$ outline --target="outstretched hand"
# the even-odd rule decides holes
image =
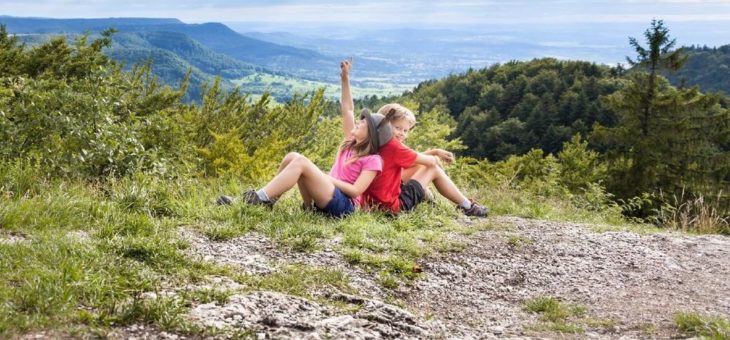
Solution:
[[[345,59],[340,63],[341,71],[341,78],[343,79],[347,79],[349,78],[349,74],[352,66],[352,60],[350,59]]]

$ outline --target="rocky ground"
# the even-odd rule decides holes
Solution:
[[[311,293],[321,299],[308,300],[279,293],[262,291],[232,294],[224,304],[215,302],[194,306],[188,316],[189,320],[203,326],[221,329],[221,334],[237,330],[258,338],[499,338],[503,337],[646,338],[665,338],[679,335],[672,321],[674,313],[692,311],[730,318],[730,238],[721,236],[692,236],[675,233],[641,234],[625,231],[596,232],[594,227],[571,223],[550,222],[510,217],[495,217],[490,219],[494,228],[467,236],[453,235],[466,245],[463,251],[437,254],[419,261],[424,277],[408,285],[392,290],[384,288],[378,283],[377,275],[347,263],[336,250],[340,241],[328,240],[321,251],[312,254],[287,252],[262,235],[253,233],[224,242],[214,242],[193,231],[181,229],[181,233],[191,244],[190,255],[235,267],[248,274],[259,275],[270,273],[284,265],[296,263],[339,270],[347,274],[357,294],[348,294],[327,288]],[[569,318],[566,322],[581,329],[580,333],[559,333],[538,315],[525,310],[525,303],[537,297],[553,297],[567,305],[582,307],[586,313]],[[176,339],[177,334],[161,334],[143,326],[134,326],[119,331],[117,335],[123,337]],[[237,291],[238,284],[227,278],[210,278],[218,289]],[[322,301],[339,301],[350,307],[343,309]]]

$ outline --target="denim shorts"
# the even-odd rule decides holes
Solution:
[[[318,211],[331,216],[339,218],[350,214],[354,212],[355,208],[354,204],[351,198],[344,194],[339,188],[335,188],[333,197],[324,208],[315,207]]]

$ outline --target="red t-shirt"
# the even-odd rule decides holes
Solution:
[[[363,194],[363,199],[365,206],[371,206],[384,208],[396,213],[400,211],[400,205],[399,200],[402,170],[410,167],[415,163],[418,153],[404,145],[394,138],[380,148],[379,153],[383,162],[382,172],[377,176]]]

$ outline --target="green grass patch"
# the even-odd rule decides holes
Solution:
[[[541,314],[541,319],[544,323],[533,326],[534,330],[545,330],[563,333],[582,333],[584,330],[580,323],[571,322],[571,320],[585,315],[586,311],[584,307],[573,305],[565,304],[554,298],[550,297],[538,297],[525,302],[525,310],[531,312]]]
[[[514,235],[509,237],[507,244],[511,247],[515,248],[519,248],[525,246],[529,246],[533,244],[534,242],[530,239],[526,237],[519,235]]]
[[[730,339],[730,322],[725,318],[717,316],[711,316],[702,314],[695,312],[679,312],[674,315],[674,322],[680,332],[688,336],[696,336],[705,337],[711,339]]]
[[[238,280],[250,287],[260,290],[266,290],[279,292],[291,295],[306,297],[311,297],[310,293],[313,288],[329,286],[346,293],[355,293],[354,289],[349,284],[349,279],[347,275],[339,271],[322,268],[313,268],[300,265],[292,265],[285,267],[279,271],[263,276],[241,276]]]

